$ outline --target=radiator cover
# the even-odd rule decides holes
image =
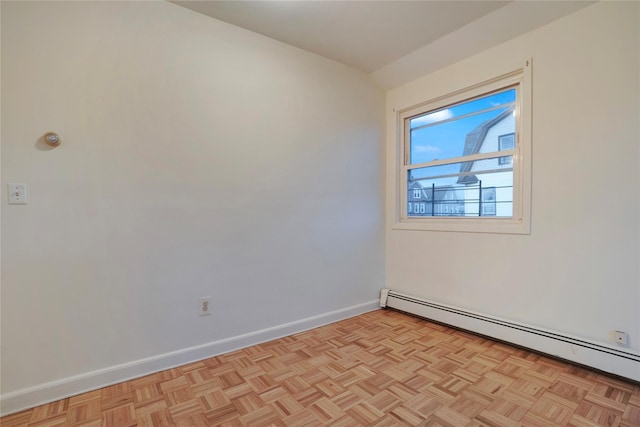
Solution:
[[[569,336],[564,334],[490,316],[423,299],[387,289],[382,289],[380,297],[380,306],[392,308],[432,320],[520,346],[556,357],[587,366],[636,381],[640,381],[640,354],[629,350],[606,345],[580,338]]]

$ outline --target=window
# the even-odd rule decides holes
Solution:
[[[421,190],[419,189],[414,189],[413,192],[413,198],[416,199],[420,199],[421,197]]]
[[[397,110],[398,135],[397,184],[395,228],[427,230],[513,233],[528,234],[530,227],[530,84],[531,72],[529,60],[517,68],[500,76],[449,94],[445,94],[418,106]],[[416,185],[430,195],[428,212],[415,206],[411,209],[408,200],[417,199]]]
[[[496,216],[496,190],[495,186],[490,188],[481,188],[481,216]]]
[[[512,150],[515,148],[515,133],[511,133],[506,135],[502,135],[498,137],[499,147],[497,148],[501,151]],[[512,157],[509,156],[505,157],[499,157],[499,165],[503,165],[512,164]]]

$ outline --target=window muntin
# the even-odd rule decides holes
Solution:
[[[531,97],[531,74],[530,59],[518,67],[500,76],[455,92],[441,96],[418,106],[394,109],[398,125],[397,186],[393,191],[397,205],[393,228],[400,229],[509,233],[528,234],[530,230],[531,141],[530,137]],[[423,129],[453,127],[455,123],[471,122],[471,118],[499,121],[510,115],[511,125],[493,123],[489,132],[493,142],[474,145],[459,137],[425,142],[414,141]],[[423,188],[423,198],[426,202],[425,215],[416,215],[407,210],[407,201],[412,199],[407,189]],[[483,189],[495,188],[495,210],[492,199],[487,207],[482,207]],[[444,147],[445,142],[454,140],[459,154],[451,153],[451,147]],[[504,138],[501,145],[498,137],[513,134],[513,146],[509,149],[509,141]],[[437,193],[448,192],[448,198],[433,199],[432,189]],[[435,136],[435,130],[426,131]]]

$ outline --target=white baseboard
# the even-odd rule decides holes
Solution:
[[[36,406],[146,375],[258,344],[332,323],[378,309],[378,301],[375,300],[285,324],[184,349],[73,376],[0,395],[0,417]]]
[[[624,347],[617,347],[594,341],[487,315],[400,293],[392,290],[384,289],[380,296],[380,306],[393,308],[425,318],[534,350],[543,353],[636,381],[640,381],[640,353]]]

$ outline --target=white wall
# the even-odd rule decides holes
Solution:
[[[373,309],[378,289],[384,287],[383,158],[384,95],[366,75],[342,65],[164,2],[2,2],[2,394],[12,396],[73,377],[317,316],[326,321],[335,318],[326,313],[347,309],[338,316]],[[28,183],[30,202],[24,206],[7,205],[6,182]],[[53,150],[38,140],[46,131],[60,132],[64,142]],[[197,317],[197,297],[211,295],[213,315]]]
[[[394,200],[387,199],[388,223],[386,238],[387,287],[421,297],[610,344],[610,330],[623,330],[630,334],[630,350],[640,350],[640,228],[639,39],[638,2],[602,2],[391,91],[387,95],[387,167],[388,195],[392,193],[395,158],[395,117],[391,109],[407,107],[469,85],[508,68],[515,61],[533,57],[533,166],[532,231],[530,235],[512,235],[392,230]]]

